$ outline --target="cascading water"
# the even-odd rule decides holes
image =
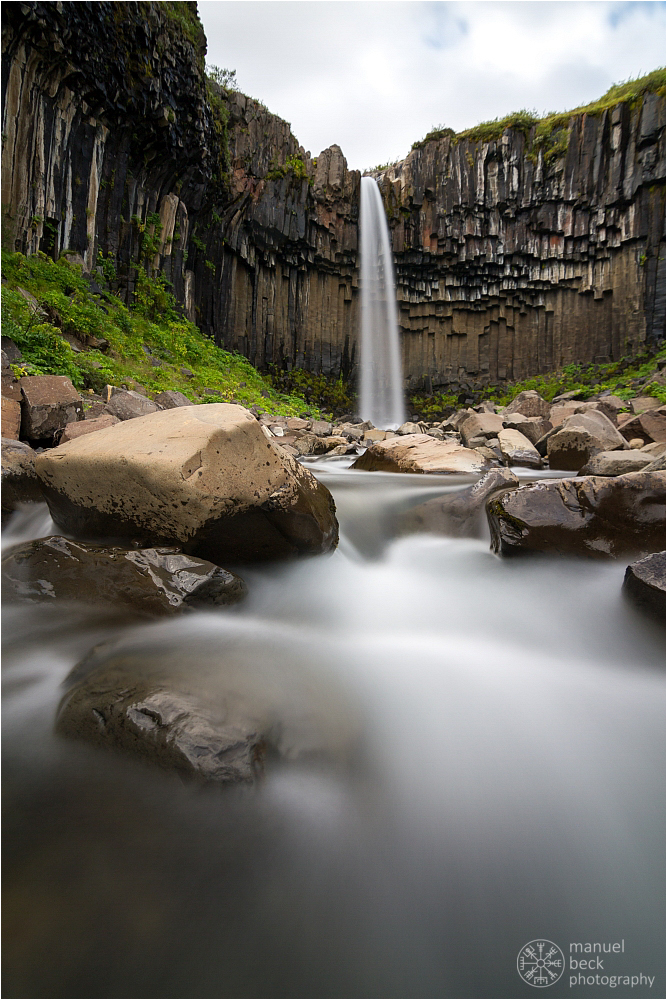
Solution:
[[[361,177],[360,255],[361,259],[361,351],[360,374],[360,411],[362,418],[383,429],[395,429],[405,421],[405,413],[392,258],[388,227],[380,194],[376,181],[371,177]]]

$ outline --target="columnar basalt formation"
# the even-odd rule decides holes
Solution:
[[[340,148],[334,145],[312,160],[283,121],[255,100],[205,83],[205,42],[194,4],[85,3],[69,4],[26,2],[6,5],[3,32],[3,245],[29,252],[79,252],[90,270],[102,256],[116,271],[115,287],[129,302],[134,294],[143,233],[159,231],[159,250],[150,264],[169,280],[186,314],[225,347],[240,351],[260,368],[272,364],[353,375],[357,359],[357,269],[359,172],[349,170]],[[566,155],[545,165],[542,151],[532,156],[532,134],[509,128],[494,142],[473,142],[449,136],[419,144],[402,162],[377,175],[392,228],[404,369],[408,385],[418,387],[518,378],[575,361],[618,358],[664,336],[664,98],[648,93],[640,102],[570,119]]]
[[[623,103],[596,116],[581,114],[570,118],[566,153],[546,166],[542,153],[531,155],[533,134],[509,129],[495,142],[472,142],[448,136],[421,144],[408,157],[379,176],[392,227],[406,371],[414,377],[420,372],[436,383],[467,374],[495,381],[549,371],[575,361],[608,361],[637,351],[664,336],[665,236],[665,98],[648,92],[635,108]]]

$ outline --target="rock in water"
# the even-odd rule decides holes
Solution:
[[[336,547],[339,536],[332,495],[313,475],[266,439],[257,420],[243,407],[224,403],[173,408],[127,421],[79,438],[38,456],[35,466],[55,523],[68,534],[85,539],[128,539],[144,547],[175,544],[189,553],[222,565],[230,560],[253,561],[327,552]]]
[[[44,497],[41,488],[41,484],[35,470],[35,453],[29,445],[23,442],[2,438],[1,451],[2,514],[8,513],[15,509],[18,504],[24,502],[44,502]]]
[[[648,556],[628,566],[625,575],[623,587],[624,593],[635,603],[664,624],[666,605],[665,597],[666,579],[666,552],[662,551]]]
[[[398,521],[398,529],[401,534],[428,533],[453,537],[483,537],[482,525],[484,504],[492,494],[510,486],[519,486],[519,478],[507,468],[497,468],[490,471],[472,486],[456,493],[430,500],[412,508],[401,515]]]
[[[206,782],[252,781],[261,771],[266,750],[281,759],[346,763],[358,750],[362,722],[338,685],[311,667],[312,650],[300,649],[297,641],[282,646],[273,635],[251,632],[230,642],[230,634],[213,621],[205,627],[196,619],[183,619],[176,623],[162,623],[160,631],[97,645],[70,673],[56,719],[57,732],[105,747],[132,753],[160,766]]]
[[[419,473],[480,473],[488,468],[488,462],[475,451],[462,447],[453,441],[440,441],[424,434],[412,434],[376,442],[354,463],[353,468],[369,471],[381,471]]]
[[[240,577],[211,563],[182,553],[174,548],[134,549],[94,546],[58,536],[52,536],[13,547],[2,559],[2,583],[4,596],[10,599],[79,601],[96,605],[125,605],[140,615],[157,615],[181,611],[186,607],[199,608],[232,604],[246,596],[246,586]]]
[[[486,505],[494,551],[506,555],[530,552],[547,552],[605,558],[629,554],[646,554],[660,550],[664,545],[665,523],[665,472],[637,472],[617,477],[591,477],[532,483],[492,497]]]

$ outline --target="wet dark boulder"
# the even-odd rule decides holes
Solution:
[[[665,593],[666,583],[666,552],[662,551],[648,555],[642,559],[629,565],[626,570],[623,586],[624,593],[631,601],[655,618],[664,624],[666,607]]]
[[[643,555],[661,550],[664,546],[665,526],[665,472],[641,472],[614,477],[590,477],[536,482],[494,496],[487,503],[486,507],[491,533],[493,551],[505,555],[540,552],[606,558],[632,554]]]
[[[5,599],[37,601],[75,601],[109,608],[121,606],[140,616],[153,616],[176,613],[188,608],[201,608],[233,604],[245,597],[246,586],[239,576],[209,562],[186,555],[175,548],[128,549],[90,545],[59,536],[52,536],[13,547],[2,557],[2,586]]]
[[[196,617],[162,624],[160,632],[141,633],[95,646],[69,674],[56,719],[57,733],[109,749],[124,752],[192,779],[211,783],[251,782],[262,773],[265,758],[286,761],[308,760],[340,765],[352,760],[359,749],[360,719],[344,691],[331,679],[312,668],[309,652],[302,657],[297,644],[285,649],[273,636],[253,630],[232,642],[215,619],[206,629]]]
[[[1,464],[2,510],[3,516],[14,510],[19,503],[44,501],[40,481],[35,470],[35,452],[27,443],[3,438],[1,449]]]
[[[60,704],[55,730],[61,735],[83,739],[92,744],[132,753],[147,762],[203,782],[252,782],[262,769],[266,743],[251,723],[231,722],[204,698],[185,689],[175,689],[164,680],[125,670],[120,665],[110,664],[103,670],[93,673],[71,689]]]
[[[485,533],[484,528],[484,504],[493,494],[510,486],[519,486],[519,478],[508,468],[497,468],[489,471],[473,485],[460,491],[419,504],[402,514],[399,518],[397,527],[399,534],[427,533],[452,537],[483,537]]]

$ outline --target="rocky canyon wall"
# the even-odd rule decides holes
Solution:
[[[144,231],[160,233],[154,267],[167,277],[188,316],[225,347],[242,352],[259,367],[274,364],[352,375],[357,361],[357,267],[359,172],[348,170],[341,150],[334,145],[313,160],[282,121],[255,100],[205,84],[205,42],[194,4],[116,3],[8,3],[3,14],[3,243],[26,252],[78,252],[93,269],[100,255],[114,264],[118,292],[132,298]],[[664,97],[648,94],[634,107],[624,103],[597,116],[575,115],[569,124],[566,154],[546,167],[542,153],[531,157],[531,135],[509,129],[495,142],[471,142],[447,136],[421,144],[400,163],[377,175],[392,230],[405,375],[411,387],[441,386],[471,379],[494,382],[545,371],[572,361],[618,358],[664,336]]]

